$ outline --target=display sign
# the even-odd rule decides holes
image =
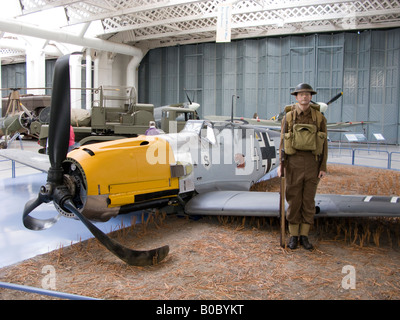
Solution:
[[[218,6],[217,26],[216,35],[216,42],[230,42],[231,40],[231,26],[232,8],[232,4],[222,4]]]

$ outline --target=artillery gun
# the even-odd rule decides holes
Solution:
[[[13,141],[17,138],[21,139],[21,134],[25,136],[34,136],[30,131],[31,124],[36,121],[39,114],[45,107],[50,105],[50,97],[45,95],[40,95],[36,96],[31,94],[20,95],[20,90],[26,88],[6,88],[4,89],[0,89],[0,91],[7,90],[11,91],[8,97],[2,99],[2,106],[1,110],[2,116],[0,119],[0,138],[4,136],[4,141],[0,141],[0,149],[4,149]]]

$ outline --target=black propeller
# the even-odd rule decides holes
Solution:
[[[327,106],[328,105],[332,103],[342,96],[343,94],[343,92],[341,92],[339,93],[332,98],[332,99],[327,102]]]
[[[184,89],[185,91],[185,93],[190,105],[192,104],[192,102],[188,95],[187,91]]]
[[[105,247],[122,260],[130,265],[143,266],[156,264],[164,259],[167,255],[169,251],[169,246],[164,246],[153,250],[139,251],[130,249],[125,247],[109,237],[96,227],[85,217],[80,212],[76,207],[72,200],[73,196],[68,188],[64,183],[64,172],[62,167],[62,163],[66,158],[68,147],[70,127],[70,86],[69,63],[69,54],[59,58],[55,64],[51,105],[49,129],[49,157],[51,166],[49,170],[46,185],[41,187],[38,197],[26,203],[23,214],[23,222],[26,227],[33,230],[42,230],[48,228],[58,221],[60,214],[54,218],[46,219],[37,219],[30,216],[30,212],[43,203],[53,202],[64,210],[74,213],[84,224],[90,231]]]
[[[343,95],[343,92],[341,92],[339,93],[329,100],[326,104],[328,105],[334,102]],[[312,100],[311,99],[311,103],[316,104],[316,102],[315,102]]]

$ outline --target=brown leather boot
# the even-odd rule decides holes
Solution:
[[[289,248],[293,250],[297,248],[298,246],[298,238],[300,237],[296,236],[291,236],[289,240],[288,247]]]
[[[308,237],[306,236],[300,236],[300,243],[305,249],[309,250],[313,250],[314,248],[312,244],[310,243],[309,242]]]

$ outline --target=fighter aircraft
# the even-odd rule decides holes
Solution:
[[[127,248],[109,237],[93,225],[92,221],[105,221],[119,214],[137,211],[147,208],[163,208],[180,210],[189,215],[226,215],[279,217],[279,193],[249,192],[250,186],[277,166],[279,154],[279,133],[263,128],[229,122],[214,122],[206,120],[188,121],[185,129],[178,133],[136,137],[82,146],[67,153],[68,145],[70,116],[69,55],[58,59],[55,66],[50,118],[49,151],[48,159],[50,163],[46,185],[42,186],[36,199],[31,199],[26,203],[23,214],[23,223],[28,229],[39,230],[49,228],[63,216],[80,220],[106,248],[128,264],[141,266],[159,263],[167,256],[169,249],[167,245],[156,249],[139,251]],[[320,216],[389,216],[400,216],[400,197],[386,197],[327,195],[317,195],[316,200]],[[55,204],[59,215],[49,219],[39,219],[31,216],[31,212],[40,205],[51,201]],[[12,158],[13,154],[6,156]]]

